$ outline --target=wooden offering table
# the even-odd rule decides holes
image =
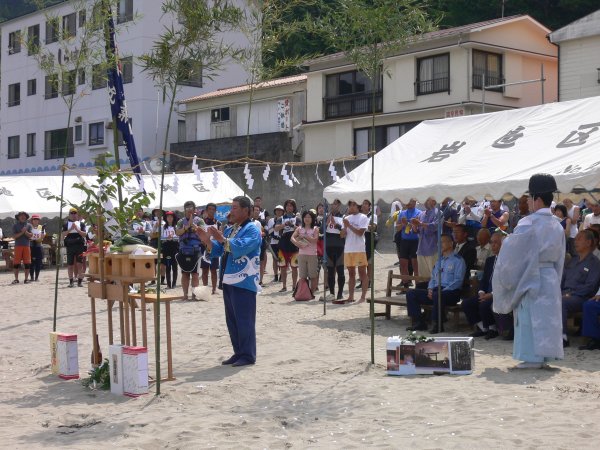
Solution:
[[[172,364],[172,343],[170,305],[171,301],[183,299],[182,295],[169,295],[161,292],[159,303],[165,303],[165,314],[167,346],[167,378],[161,378],[161,381],[170,381],[174,380]],[[157,302],[157,293],[146,293],[143,288],[140,293],[128,294],[132,305],[132,311],[134,311],[136,300],[140,300],[142,335],[142,345],[147,348],[147,333],[146,310],[146,303],[153,303],[155,308],[160,306]],[[153,314],[153,320],[154,330],[161,325],[156,323],[156,316]]]

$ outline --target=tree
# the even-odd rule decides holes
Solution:
[[[116,61],[106,61],[103,26],[107,16],[116,6],[118,0],[75,0],[70,3],[72,13],[62,17],[51,11],[45,12],[46,33],[57,45],[52,47],[55,51],[42,44],[39,34],[31,33],[27,30],[22,30],[21,33],[29,54],[36,60],[40,69],[46,74],[45,93],[47,98],[60,97],[64,103],[67,110],[67,117],[65,131],[60,138],[64,139],[54,148],[49,149],[53,158],[62,158],[61,175],[61,190],[59,199],[61,204],[58,220],[58,230],[62,229],[62,208],[65,204],[64,199],[64,178],[67,167],[67,158],[73,149],[73,139],[72,118],[74,106],[90,93],[96,80],[106,83],[106,70]],[[57,262],[55,281],[53,330],[56,331],[56,325],[59,271],[60,266]],[[56,262],[60,261],[61,239],[57,239]],[[36,8],[41,9],[50,4],[41,0],[35,0]],[[91,77],[88,72],[92,68]]]
[[[371,102],[371,133],[369,147],[370,152],[374,153],[375,149],[376,94],[381,88],[382,77],[390,74],[385,59],[397,53],[412,40],[417,40],[419,35],[433,29],[435,24],[429,20],[424,3],[416,0],[338,0],[334,7],[328,8],[327,13],[317,25],[332,47],[340,49],[348,60],[370,80]],[[374,363],[374,305],[372,301],[370,306],[371,320],[371,362]],[[371,155],[371,183],[372,189],[371,202],[374,208],[375,202],[373,191],[374,177],[374,155]],[[374,298],[374,283],[371,283],[371,297]],[[371,249],[374,249],[374,233],[372,233]],[[370,219],[372,227],[374,213]],[[368,257],[374,262],[373,254]]]

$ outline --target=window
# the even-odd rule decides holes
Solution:
[[[37,91],[37,80],[35,79],[29,79],[27,83],[27,95],[29,96],[36,95]]]
[[[185,120],[178,120],[178,142],[186,142],[186,127]]]
[[[77,23],[76,22],[77,18],[76,13],[72,13],[68,15],[62,17],[63,35],[63,39],[67,39],[76,36]]]
[[[382,96],[383,76],[379,77],[375,86],[373,87],[371,82],[362,72],[356,71],[351,71],[327,76],[326,81],[326,96],[324,100],[325,114],[325,118],[333,118],[364,114],[368,114],[372,112],[372,96],[374,90],[375,92],[375,112],[381,112],[383,108]]]
[[[20,157],[20,136],[10,136],[12,137],[8,137],[8,159],[15,159]]]
[[[9,87],[8,106],[10,107],[20,105],[20,83],[10,84]]]
[[[38,25],[30,26],[28,29],[28,55],[36,54],[39,52],[40,40],[40,28],[39,23]]]
[[[97,122],[95,123],[90,123],[89,126],[89,142],[88,142],[90,146],[103,145],[104,143],[104,126],[105,128],[104,122]]]
[[[63,158],[66,153],[66,157],[74,157],[74,151],[72,131],[70,132],[65,128],[63,129],[58,129],[45,132],[45,147],[44,156],[46,160]]]
[[[77,82],[78,85],[85,85],[86,81],[86,76],[85,69],[80,69],[78,73]]]
[[[54,75],[49,75],[45,77],[45,99],[58,98],[58,77],[55,73]]]
[[[107,84],[107,76],[101,65],[94,65],[92,71],[92,88],[93,90],[105,88]]]
[[[76,91],[76,82],[77,74],[76,70],[71,70],[63,74],[62,87],[62,96],[74,95]]]
[[[133,0],[119,0],[117,16],[117,23],[122,23],[127,22],[133,20]]]
[[[124,84],[133,82],[133,58],[131,57],[126,57],[128,58],[123,58],[120,60],[122,76]]]
[[[36,155],[36,148],[35,143],[36,133],[31,133],[27,134],[27,157],[31,157]]]
[[[473,50],[473,81],[472,85],[473,89],[482,89],[485,76],[485,85],[490,86],[504,83],[502,64],[502,55],[477,50]],[[492,91],[502,92],[504,88],[500,87],[501,88],[488,89]]]
[[[78,14],[79,22],[79,28],[81,28],[85,25],[86,21],[86,12],[85,10],[81,10]]]
[[[202,72],[202,64],[198,61],[192,61],[188,60],[182,62],[180,66],[180,71],[179,76],[181,85],[184,85],[196,87],[203,87]]]
[[[79,124],[74,126],[74,142],[77,143],[84,143],[83,130],[83,125]]]
[[[229,121],[230,117],[230,109],[229,107],[225,107],[223,108],[213,109],[211,112],[211,123]]]
[[[422,95],[441,92],[450,92],[449,73],[449,53],[437,55],[431,57],[421,58],[417,60],[417,72],[416,91],[417,95]]]
[[[52,18],[46,22],[46,32],[45,36],[46,44],[50,44],[58,41],[59,35],[59,23],[58,18]]]
[[[20,30],[19,30],[9,33],[8,49],[8,53],[11,54],[15,54],[20,52],[21,50],[21,34]]]
[[[416,126],[420,122],[409,122],[407,123],[383,126],[379,126],[375,128],[375,150],[378,151],[390,144]],[[370,149],[371,128],[354,129],[354,151],[356,156],[359,156],[363,155],[366,159],[366,154]]]

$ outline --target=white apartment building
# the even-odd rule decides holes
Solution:
[[[64,146],[68,109],[62,97],[61,84],[57,88],[48,80],[20,36],[37,37],[39,43],[60,58],[57,40],[58,33],[68,33],[76,39],[82,25],[92,11],[74,11],[75,2],[65,1],[52,7],[7,21],[0,24],[2,48],[0,96],[0,175],[37,174],[58,174],[62,161],[62,153],[59,146]],[[162,16],[161,0],[119,0],[117,16],[118,32],[116,39],[121,60],[125,94],[139,159],[143,160],[159,154],[162,150],[169,109],[168,99],[163,103],[162,93],[137,63],[137,58],[151,49],[165,25],[180,26],[176,17]],[[96,77],[92,67],[88,67],[83,74],[78,75],[75,95],[80,96],[74,107],[72,116],[73,142],[68,148],[67,165],[78,168],[93,167],[95,159],[100,155],[113,150],[112,120],[106,85],[102,77]],[[237,63],[227,62],[222,72],[212,80],[203,77],[200,71],[181,88],[178,98],[188,98],[223,87],[242,84],[248,77],[244,68]],[[175,110],[171,120],[170,143],[179,141],[178,114]],[[248,40],[240,33],[227,33],[226,41],[242,46]],[[129,164],[124,148],[120,146],[120,160],[123,165]],[[47,22],[48,17],[58,17],[57,23]]]
[[[171,146],[171,153],[187,157],[198,155],[208,159],[233,160],[246,156],[247,142],[246,137],[249,133],[249,146],[248,156],[257,159],[271,161],[290,161],[302,159],[304,138],[301,126],[306,117],[306,75],[301,74],[257,83],[253,86],[245,85],[222,89],[198,96],[182,100],[180,104],[180,111],[184,114],[185,120],[186,139]],[[176,168],[186,169],[190,165],[183,160],[180,165],[176,163],[177,157],[171,156]]]
[[[551,42],[555,43],[559,48],[559,100],[564,101],[595,96],[600,96],[600,9],[565,26],[551,33],[549,37]]]
[[[375,90],[376,128],[375,132],[376,150],[382,149],[423,120],[450,117],[522,107],[557,101],[557,47],[547,40],[549,30],[529,16],[524,15],[503,18],[427,33],[415,40],[384,62],[384,74],[375,86],[341,53],[324,56],[307,62],[307,122],[303,127],[305,138],[305,161],[311,161],[365,154],[369,147],[371,128],[371,93]],[[484,99],[482,87],[484,80],[486,86],[540,79],[542,64],[545,78],[543,99],[541,83],[522,84],[486,90]]]

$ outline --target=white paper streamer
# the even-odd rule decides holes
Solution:
[[[343,166],[344,175],[346,179],[350,180],[349,173],[346,168],[344,162],[342,162]]]
[[[315,176],[316,175],[317,180],[320,184],[321,185],[323,186],[323,183],[319,176],[318,169],[318,163],[316,166]]]
[[[263,172],[263,178],[265,182],[266,180],[267,182],[270,171],[270,167],[269,164],[267,164]]]
[[[329,169],[328,169],[333,180],[333,181],[337,182],[339,179],[336,169],[334,165],[334,160],[331,160],[329,167]]]
[[[178,193],[179,187],[179,180],[177,175],[174,171],[173,173],[173,191],[176,195]]]
[[[197,157],[195,154],[192,163],[192,170],[193,172],[196,176],[198,182],[201,182],[201,172],[197,164]]]
[[[293,187],[293,182],[288,174],[286,169],[287,163],[284,163],[281,172],[282,177],[285,184],[290,187]]]
[[[300,184],[299,180],[296,177],[293,172],[293,166],[290,171],[290,176],[296,184]]]
[[[249,169],[248,163],[246,163],[244,169],[243,173],[244,173],[248,188],[250,189],[248,190],[252,190],[254,182],[252,175]]]
[[[219,181],[219,177],[218,172],[214,169],[216,168],[212,167],[213,177],[213,185],[215,189],[218,187]]]

